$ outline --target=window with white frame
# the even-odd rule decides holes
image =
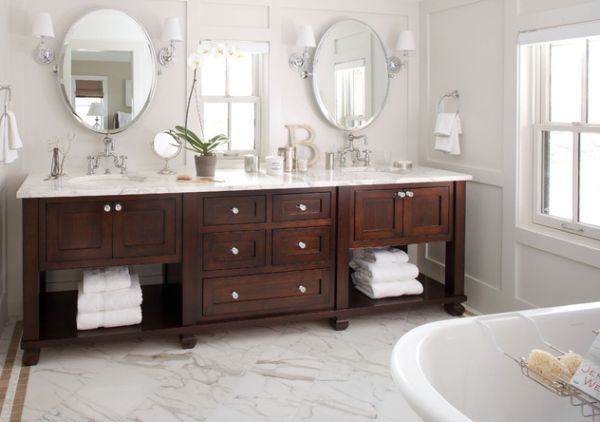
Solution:
[[[248,153],[257,153],[260,147],[265,106],[265,89],[268,43],[202,41],[202,45],[206,46],[200,79],[200,111],[204,125],[204,133],[207,138],[224,133],[231,141],[221,147],[218,151],[228,156],[236,156]]]
[[[534,164],[533,190],[535,196],[532,222],[583,236],[600,239],[600,36],[587,36],[569,37],[543,42],[537,42],[526,47],[530,49],[531,65],[533,109],[532,132]]]

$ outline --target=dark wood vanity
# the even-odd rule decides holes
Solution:
[[[345,329],[351,316],[398,310],[421,304],[443,304],[452,316],[464,313],[464,253],[465,181],[402,185],[379,185],[221,192],[66,198],[35,198],[23,200],[24,261],[23,266],[24,333],[22,342],[24,365],[37,364],[41,347],[56,344],[159,335],[179,335],[183,347],[194,347],[194,334],[201,331],[258,323],[328,318],[336,329]],[[143,322],[136,326],[80,331],[76,330],[77,291],[51,292],[46,290],[46,273],[51,270],[134,264],[164,264],[164,284],[143,286]],[[372,300],[353,289],[349,280],[349,248],[380,246],[400,246],[431,241],[446,241],[446,285],[420,275],[425,289],[422,295]]]

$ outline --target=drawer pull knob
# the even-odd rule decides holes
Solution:
[[[239,253],[239,249],[235,246],[230,249],[230,250],[233,255],[238,255]]]
[[[304,204],[301,203],[297,205],[297,207],[300,211],[304,211],[303,212],[307,210],[309,208]]]
[[[304,285],[300,285],[299,284],[298,289],[302,294],[306,293],[307,290],[305,286]]]
[[[120,212],[122,209],[122,205],[119,203],[118,202],[115,206],[115,210],[118,212]]]
[[[400,191],[401,192],[397,192],[396,195],[399,198],[405,198],[407,194],[407,193]]]
[[[238,300],[239,298],[239,294],[235,291],[233,291],[231,295],[231,296],[234,300]]]
[[[410,191],[407,191],[406,194],[406,196],[410,198],[414,197],[414,192]]]
[[[234,208],[230,208],[232,209],[230,210],[232,214],[237,215],[241,212],[240,211],[239,208],[235,207],[232,207]]]
[[[297,244],[297,246],[301,249],[305,249],[306,247],[306,243],[305,243],[301,241],[300,240]]]
[[[104,212],[108,212],[107,213],[111,211],[111,206],[109,204],[105,204],[107,205],[104,205]]]

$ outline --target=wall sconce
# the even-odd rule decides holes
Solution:
[[[46,46],[45,42],[47,38],[54,38],[54,33],[52,19],[50,13],[39,13],[34,17],[32,25],[32,36],[40,38],[40,41],[34,53],[34,59],[38,64],[47,65],[54,61],[55,54],[53,49]]]
[[[307,77],[312,75],[311,62],[311,49],[316,47],[316,42],[313,29],[311,26],[303,26],[300,30],[296,42],[296,47],[303,48],[303,52],[301,54],[293,53],[290,57],[288,62],[291,69],[298,73],[302,79],[306,79]]]
[[[158,61],[162,66],[167,67],[174,62],[175,56],[175,48],[174,43],[179,42],[183,40],[180,27],[179,19],[174,17],[165,19],[161,40],[169,42],[169,46],[161,49],[158,54]]]
[[[404,61],[396,56],[389,57],[388,62],[388,73],[391,78],[395,77],[402,69],[408,65],[408,53],[415,50],[415,44],[414,35],[412,30],[401,30],[396,45],[396,50],[403,53]]]

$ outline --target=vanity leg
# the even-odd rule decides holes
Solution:
[[[193,335],[185,335],[181,334],[183,335],[179,335],[180,342],[182,349],[192,349],[196,346],[197,342],[196,337]]]
[[[26,348],[28,349],[24,349],[24,350],[22,358],[22,365],[25,366],[33,366],[38,364],[40,353],[40,348]]]
[[[330,319],[330,323],[333,329],[337,331],[342,331],[347,329],[349,325],[349,320],[345,319],[341,319],[336,317]]]
[[[463,305],[459,303],[447,303],[449,304],[444,304],[444,308],[448,314],[459,317],[463,315],[465,311],[465,309]]]

